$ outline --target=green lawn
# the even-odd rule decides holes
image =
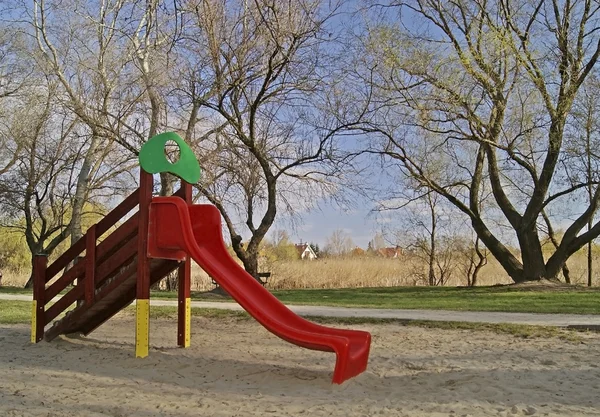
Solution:
[[[275,295],[284,303],[297,304],[402,309],[434,309],[468,311],[486,311],[587,314],[600,314],[600,288],[588,289],[528,289],[511,286],[495,286],[493,287],[459,288],[451,287],[410,287],[313,290],[274,291]]]
[[[5,294],[30,294],[32,293],[32,289],[25,289],[20,287],[0,286],[0,293]]]
[[[0,300],[0,324],[7,324],[28,323],[31,321],[32,307],[31,303],[24,302],[18,301],[10,301]]]
[[[486,311],[589,314],[600,314],[600,288],[555,288],[535,289],[512,286],[494,286],[492,287],[459,288],[451,287],[399,287],[336,289],[312,289],[272,291],[275,296],[283,302],[289,304],[368,308],[411,309],[435,309],[465,311]],[[230,301],[232,300],[207,295],[203,293],[192,293],[192,300]],[[163,299],[175,299],[178,295],[174,292],[154,292],[151,297]]]
[[[274,295],[282,301],[289,304],[315,305],[366,308],[413,309],[435,309],[465,311],[487,311],[584,314],[600,314],[600,288],[561,287],[527,288],[512,286],[494,286],[492,287],[458,288],[452,287],[400,287],[337,289],[311,289],[280,291],[273,291]],[[227,301],[232,300],[202,293],[192,293],[192,300]],[[177,292],[152,292],[152,299],[176,299]],[[2,287],[0,293],[28,293],[21,290],[9,289]]]

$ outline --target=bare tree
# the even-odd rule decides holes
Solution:
[[[370,107],[369,120],[361,131],[373,134],[368,152],[382,154],[397,162],[406,176],[443,197],[467,216],[478,236],[515,282],[556,278],[570,256],[600,234],[600,222],[595,222],[588,232],[582,230],[597,211],[600,193],[597,180],[568,182],[565,168],[565,129],[575,101],[581,94],[581,86],[595,69],[600,55],[599,6],[595,1],[565,2],[540,0],[535,2],[501,0],[448,2],[415,0],[403,2],[390,1],[373,9],[357,77],[372,87],[363,95]],[[545,260],[540,233],[543,210],[549,210],[567,199],[583,202],[571,214],[574,220],[567,228],[556,250]],[[503,216],[502,226],[509,228],[520,248],[521,260],[510,251],[510,242],[481,210],[481,192],[491,190],[494,206],[490,211]],[[445,154],[451,163],[443,176],[432,177],[423,167],[423,154]],[[591,202],[581,201],[588,186],[593,188]]]
[[[337,229],[332,232],[332,234],[326,238],[325,244],[321,252],[327,256],[345,256],[349,254],[356,246],[348,232],[347,232],[342,229]]]
[[[150,0],[145,2],[145,7],[134,7],[135,12],[131,14],[128,23],[121,31],[129,38],[133,50],[135,66],[140,74],[140,83],[141,91],[148,100],[139,102],[148,119],[146,140],[158,134],[160,128],[168,125],[167,101],[169,96],[168,91],[171,82],[176,84],[180,82],[180,74],[170,74],[169,69],[173,66],[170,62],[177,41],[183,30],[179,13],[177,0],[173,2],[154,0]],[[174,177],[167,173],[160,173],[161,182],[160,195],[169,195],[173,193]],[[178,118],[182,116],[181,112],[177,112],[173,117]],[[170,80],[169,75],[175,77]]]
[[[475,235],[474,239],[460,238],[455,238],[452,242],[453,250],[456,251],[459,259],[459,265],[460,271],[467,279],[467,285],[471,287],[476,286],[478,282],[479,274],[484,266],[487,265],[489,252],[482,244],[479,238]]]
[[[380,206],[380,210],[397,210],[399,205],[403,210],[402,218],[403,224],[400,230],[396,230],[396,234],[402,236],[396,240],[403,240],[407,248],[419,259],[423,261],[422,265],[426,265],[423,273],[422,266],[418,265],[415,273],[423,283],[432,286],[443,285],[451,278],[453,267],[454,255],[452,233],[449,229],[451,222],[451,212],[444,206],[445,202],[439,195],[416,187],[411,197],[388,201]]]
[[[15,33],[2,22],[0,25],[0,99],[6,98],[17,95],[21,89],[27,85],[33,72],[32,68],[26,64],[25,58],[27,53],[27,41],[22,33]]]
[[[86,136],[86,146],[82,148],[81,163],[78,172],[75,192],[71,203],[72,209],[71,242],[75,243],[82,235],[81,222],[84,205],[89,196],[92,178],[103,178],[107,183],[129,167],[127,163],[134,154],[120,154],[119,162],[113,156],[117,142],[128,145],[120,134],[120,120],[128,110],[121,110],[130,106],[118,89],[122,86],[123,74],[131,60],[125,52],[126,47],[121,40],[120,15],[125,13],[125,0],[100,0],[88,3],[73,0],[69,3],[40,0],[34,0],[31,12],[25,3],[22,7],[30,16],[39,53],[39,65],[51,76],[58,80],[64,92],[62,98],[70,109],[88,129]],[[117,168],[109,173],[103,166],[110,154],[114,164],[111,168]],[[110,115],[121,112],[117,120]]]
[[[75,188],[72,174],[77,163],[77,143],[74,139],[76,127],[76,120],[60,111],[55,104],[56,85],[50,84],[48,91],[38,91],[27,95],[21,106],[14,108],[13,116],[2,133],[17,148],[16,142],[23,144],[17,155],[17,161],[13,168],[0,176],[0,204],[5,214],[5,225],[19,230],[23,233],[32,256],[32,266],[35,255],[42,253],[51,254],[62,241],[69,235],[72,224],[69,205]],[[26,286],[32,286],[31,277]]]
[[[333,134],[342,127],[336,119],[325,117],[327,70],[332,64],[332,51],[327,49],[328,25],[336,10],[336,5],[316,0],[286,1],[260,0],[243,1],[192,0],[184,2],[186,13],[193,17],[194,27],[186,32],[185,47],[194,64],[185,75],[186,85],[184,92],[189,104],[189,121],[186,128],[186,139],[196,147],[205,175],[198,189],[203,197],[217,206],[223,216],[235,252],[251,275],[258,276],[258,247],[281,209],[290,211],[313,204],[314,200],[336,191],[334,183],[342,174],[336,161],[340,154]],[[204,116],[204,123],[198,123],[200,113]],[[250,236],[244,244],[243,236]]]
[[[386,242],[384,237],[382,233],[378,232],[379,233],[376,233],[372,240],[371,239],[368,243],[368,251],[376,251],[385,247],[386,246]]]
[[[591,205],[594,200],[594,184],[600,181],[598,175],[600,171],[600,154],[597,150],[600,145],[600,122],[598,118],[600,111],[600,78],[594,73],[583,86],[581,95],[577,97],[567,130],[566,139],[567,146],[566,153],[565,169],[571,184],[575,185],[582,182],[587,183],[586,191],[587,204]],[[593,241],[591,238],[587,243],[587,285],[592,287],[593,275],[593,260],[592,249]],[[589,216],[587,223],[588,232],[594,227],[594,216]]]
[[[19,94],[28,84],[31,80],[32,76],[32,68],[26,64],[25,57],[27,53],[26,40],[22,34],[16,34],[3,24],[0,24],[0,121],[9,118],[14,103],[13,98]],[[21,149],[22,143],[20,142],[15,143],[16,148],[12,149],[6,141],[6,137],[0,137],[0,174],[6,173],[16,162],[18,153]]]

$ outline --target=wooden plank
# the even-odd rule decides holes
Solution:
[[[47,255],[36,255],[34,259],[33,273],[34,275],[34,286],[33,291],[34,307],[32,321],[32,326],[34,329],[34,334],[32,334],[32,341],[37,343],[43,339],[45,324],[46,324],[45,309],[46,300],[45,295],[46,274],[47,268]]]
[[[138,241],[140,239],[136,236],[128,242],[121,248],[111,256],[106,259],[96,267],[95,280],[96,287],[100,287],[104,282],[108,278],[118,270],[123,267],[133,259],[137,255]]]
[[[100,236],[113,226],[130,211],[137,206],[139,199],[139,190],[136,190],[102,219],[96,224],[96,230],[97,236]],[[76,257],[83,252],[86,246],[85,236],[80,239],[68,249],[54,262],[47,268],[46,283],[50,280],[69,264]]]
[[[76,280],[76,285],[79,286],[84,286],[85,284],[85,272],[84,275],[78,276]],[[83,295],[77,300],[77,304],[78,306],[84,304],[85,302],[85,286],[84,288],[84,292],[82,293]],[[83,260],[80,260],[80,262],[83,262]],[[85,270],[85,265],[84,268]]]
[[[101,220],[97,223],[97,227],[96,231],[98,237],[105,233],[108,229],[114,225],[121,219],[139,203],[140,191],[141,190],[137,189],[109,213]]]
[[[84,291],[83,286],[76,286],[68,292],[59,300],[49,308],[46,312],[46,324],[52,321],[65,310],[74,303],[80,298],[84,295]]]
[[[148,299],[150,286],[149,284],[150,278],[149,260],[147,256],[148,236],[149,212],[149,208],[152,197],[153,181],[152,175],[141,171],[140,178],[140,190],[138,220],[138,264],[137,286],[136,297],[139,299]]]
[[[147,255],[148,247],[149,215],[149,207],[152,199],[153,181],[153,176],[140,169],[140,196],[139,201],[138,252],[137,261],[138,265],[136,285],[136,296],[137,300],[136,307],[136,329],[135,346],[136,357],[144,357],[148,355],[149,339],[149,309],[150,285],[150,261]]]
[[[46,282],[50,281],[53,278],[79,255],[82,253],[85,248],[85,238],[80,239],[53,262],[47,269],[46,278]]]
[[[51,285],[46,289],[45,296],[47,300],[50,300],[60,293],[64,289],[73,282],[79,277],[83,276],[85,272],[85,266],[84,262],[79,262],[70,269],[64,275],[59,278]]]
[[[94,304],[83,306],[73,311],[71,315],[62,319],[56,326],[51,328],[46,334],[46,340],[50,341],[60,334],[76,331],[81,327],[78,323],[81,319],[89,310],[97,308],[101,304],[102,300],[115,291],[115,289],[120,287],[130,277],[135,274],[135,266],[133,266],[122,273],[113,281],[105,287],[96,295]]]
[[[99,312],[96,317],[90,320],[81,327],[81,331],[86,335],[93,331],[124,308],[135,300],[136,296],[136,288],[133,287],[119,296],[115,301],[111,302],[111,305],[103,310],[103,312]],[[178,267],[178,262],[174,261],[165,261],[152,268],[151,275],[151,285],[158,281]],[[108,290],[107,295],[113,293],[114,290]]]
[[[190,344],[190,330],[191,314],[190,307],[191,273],[191,261],[188,255],[183,263],[179,264],[178,271],[178,328],[177,345],[183,347],[188,347]],[[191,204],[192,200],[192,185],[184,181],[181,181],[181,188],[182,194],[181,198],[185,200],[187,204]]]
[[[87,335],[132,302],[135,298],[136,294],[136,289],[134,283],[130,286],[126,283],[136,274],[136,265],[134,264],[121,273],[112,281],[100,290],[96,295],[95,302],[91,307],[85,306],[80,308],[73,312],[71,316],[63,318],[64,322],[60,322],[46,333],[46,339],[51,340],[60,334],[64,333],[67,328],[75,322],[79,321],[90,309],[95,309],[112,296],[118,294],[116,299],[110,302],[108,306],[104,307],[93,316],[89,318],[86,322],[71,329],[68,331],[80,331]],[[152,284],[158,281],[178,267],[178,262],[174,261],[163,261],[152,266],[150,279]],[[76,300],[79,295],[76,288],[66,295],[71,299]],[[56,311],[48,311],[54,315]],[[123,293],[119,294],[121,288]]]
[[[137,239],[134,238],[120,250],[107,259],[100,265],[96,269],[94,278],[98,287],[112,274],[118,269],[122,267],[136,255],[137,245]],[[80,298],[85,296],[84,286],[76,286],[66,294],[56,303],[47,310],[46,315],[46,324],[53,320],[73,303]],[[72,269],[72,270],[79,266],[85,271],[85,263],[81,262]],[[63,279],[62,276],[59,280]]]
[[[136,274],[136,266],[137,265],[133,264],[121,272],[109,283],[105,286],[101,288],[96,296],[97,302],[100,302],[113,293],[131,277]]]
[[[96,225],[92,225],[88,230],[86,234],[86,248],[84,289],[85,297],[85,303],[90,305],[94,302],[95,290],[95,278],[96,256]]]
[[[134,235],[137,234],[138,218],[138,214],[136,213],[112,233],[105,238],[102,242],[98,243],[96,251],[96,261],[101,262],[108,256],[109,256]],[[97,232],[98,230],[96,227],[96,235],[99,236]]]
[[[97,315],[93,318],[85,323],[79,330],[82,333],[87,336],[88,335],[95,330],[100,326],[134,301],[135,297],[135,288],[133,288],[126,293],[127,296],[119,299],[110,305],[110,307],[105,310],[100,314]]]
[[[103,262],[106,258],[114,253],[118,249],[120,244],[125,240],[132,237],[136,233],[137,227],[137,214],[129,219],[103,241],[98,244],[95,254],[97,262]],[[77,263],[62,276],[51,285],[46,291],[46,299],[50,300],[60,293],[60,292],[77,279],[81,278],[86,272],[86,261]]]
[[[137,238],[133,237],[125,246],[121,248],[97,267],[96,266],[94,276],[95,281],[94,292],[96,287],[102,285],[107,278],[134,258],[137,252]],[[72,304],[72,303],[85,296],[84,286],[81,285],[74,288],[66,294],[46,312],[46,324],[53,320]],[[86,262],[80,262],[66,274],[57,281],[63,281],[53,289],[53,292],[67,281],[72,282],[77,273],[84,274]]]

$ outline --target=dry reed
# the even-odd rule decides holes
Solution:
[[[421,276],[427,265],[415,257],[405,256],[398,259],[389,259],[370,257],[331,258],[308,261],[301,260],[274,262],[268,268],[263,266],[262,270],[268,269],[272,274],[267,286],[271,289],[334,288],[375,287],[426,285]],[[497,261],[491,259],[480,273],[478,285],[486,285],[507,284],[512,282]],[[584,253],[577,253],[568,262],[573,284],[585,284],[587,280],[587,265]],[[192,291],[209,291],[215,287],[210,276],[193,262],[192,273]],[[29,277],[29,271],[5,271],[1,284],[5,286],[23,287]],[[447,286],[461,286],[467,284],[466,277],[455,267]],[[594,275],[594,284],[598,284],[598,278]]]

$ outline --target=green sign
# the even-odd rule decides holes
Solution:
[[[179,135],[173,132],[167,132],[155,136],[148,140],[141,148],[138,159],[143,170],[151,174],[166,172],[172,173],[187,182],[193,184],[198,182],[201,174],[201,170],[195,154],[192,150]],[[167,158],[165,152],[165,146],[168,141],[173,141],[178,145],[180,153],[180,157],[175,163],[171,163]]]

